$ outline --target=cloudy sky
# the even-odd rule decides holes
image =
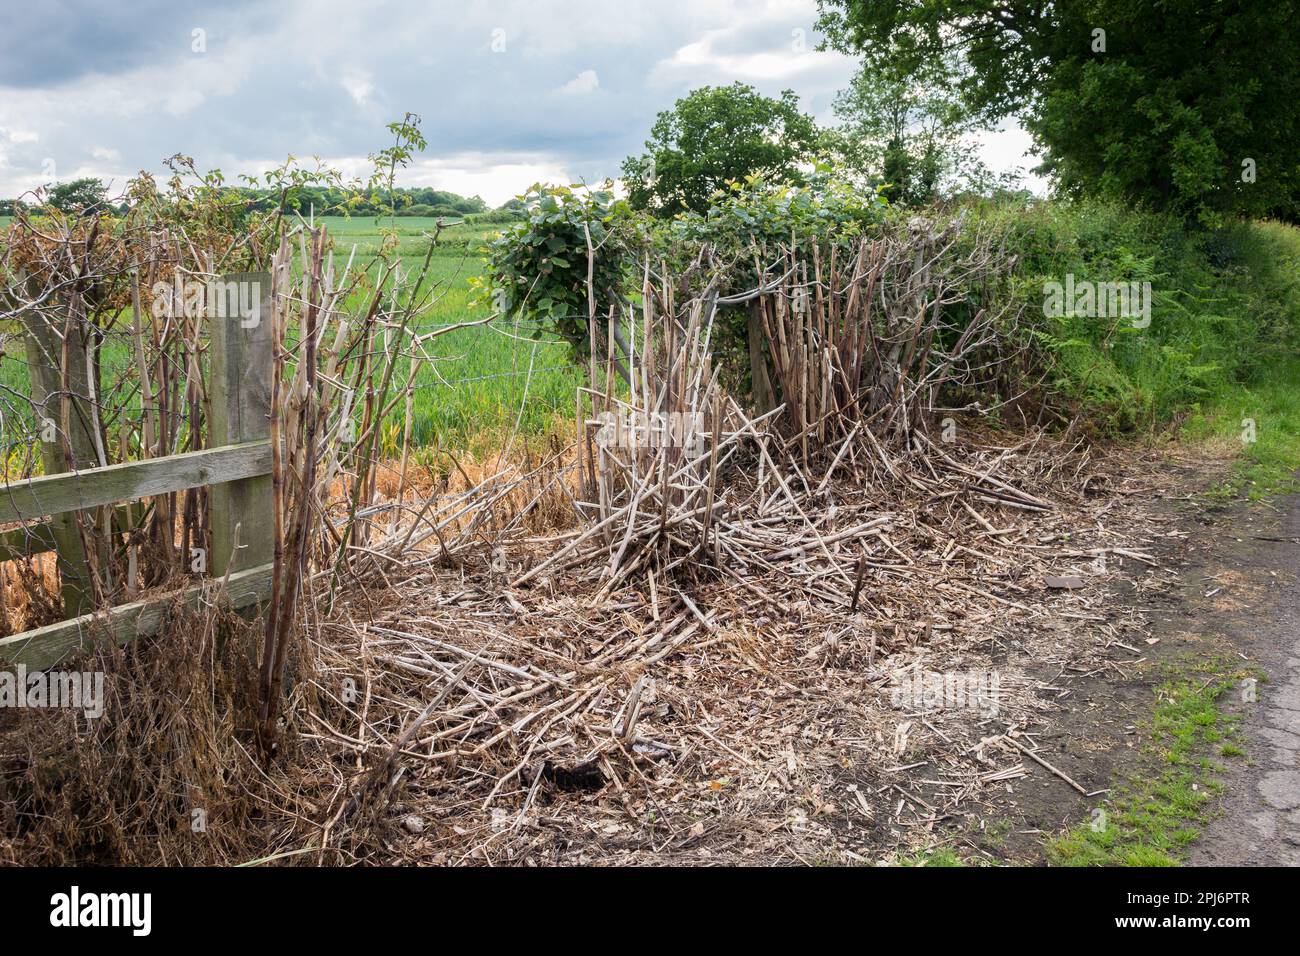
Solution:
[[[12,197],[43,184],[94,175],[120,185],[141,169],[158,172],[163,158],[182,151],[202,168],[220,168],[231,182],[239,173],[261,173],[286,158],[318,156],[352,174],[369,170],[366,156],[388,144],[384,125],[410,111],[421,115],[429,147],[399,184],[443,188],[499,204],[536,181],[593,181],[616,174],[622,158],[640,149],[655,115],[695,86],[744,81],[771,95],[791,87],[816,119],[830,122],[833,94],[847,84],[856,66],[851,58],[817,49],[815,0],[310,0],[195,2],[184,0],[6,0],[0,13],[0,197]],[[994,169],[1032,165],[1026,136],[1014,128],[983,136],[978,148]]]

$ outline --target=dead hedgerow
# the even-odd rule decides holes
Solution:
[[[807,264],[791,254],[751,296],[720,297],[714,284],[683,300],[672,277],[647,278],[641,328],[623,362],[610,352],[580,396],[574,439],[486,463],[400,461],[395,481],[384,464],[329,449],[311,476],[313,421],[337,430],[340,413],[309,406],[333,387],[315,382],[305,355],[290,372],[284,500],[294,502],[301,558],[279,604],[294,601],[288,624],[250,628],[218,609],[175,618],[164,636],[100,657],[111,690],[104,715],[89,726],[72,714],[17,716],[5,734],[0,782],[4,854],[22,862],[336,863],[860,861],[929,842],[937,830],[976,818],[999,792],[1052,760],[1039,753],[1034,733],[1062,706],[1054,679],[1131,645],[1140,622],[1100,613],[1101,585],[1121,570],[1157,575],[1149,534],[1120,493],[1150,480],[1116,465],[1072,436],[991,431],[973,394],[1006,384],[1004,363],[1021,360],[1014,317],[982,300],[1003,264],[1001,249],[916,222],[900,234],[866,240],[851,261]],[[755,298],[786,404],[755,414],[724,389],[712,355],[716,310]],[[286,660],[271,761],[266,760],[265,657],[273,641]],[[313,233],[304,274],[321,275],[322,238]],[[310,289],[299,299],[328,316],[333,295]],[[365,413],[370,436],[388,408],[379,401]]]

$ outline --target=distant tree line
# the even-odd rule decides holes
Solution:
[[[66,213],[78,212],[95,206],[107,210],[126,211],[126,202],[110,201],[107,197],[107,189],[101,181],[93,178],[82,178],[73,181],[53,185],[45,195],[43,205],[55,208]],[[31,209],[40,207],[42,203],[17,199],[0,199],[0,215],[16,215],[20,207]]]
[[[244,198],[249,212],[265,212],[283,204],[286,213],[326,215],[347,213],[354,216],[384,215],[459,218],[499,217],[499,221],[507,221],[519,215],[517,199],[494,211],[480,196],[465,197],[449,191],[425,187],[397,188],[369,193],[338,187],[302,186],[285,195],[275,190],[228,187],[230,193]],[[71,214],[94,208],[124,212],[127,204],[108,197],[105,185],[95,178],[84,178],[51,186],[41,200],[0,199],[0,215],[15,215],[19,206],[34,209],[46,206]]]
[[[425,187],[395,188],[390,195],[387,190],[368,194],[341,188],[307,186],[285,200],[286,212],[309,213],[314,209],[317,215],[345,211],[353,215],[439,216],[458,218],[490,211],[488,204],[478,196],[467,198],[452,192]],[[274,208],[279,202],[279,196],[272,191],[264,190],[240,189],[252,202],[251,208],[259,211]]]

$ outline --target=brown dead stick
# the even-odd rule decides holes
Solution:
[[[1009,736],[1006,739],[1024,754],[1067,783],[1082,795],[1087,796],[1088,791],[1066,774],[1039,756],[1033,751]]]
[[[864,581],[866,566],[866,554],[861,554],[857,562],[856,579],[849,610],[851,613],[856,612],[858,605],[860,594]]]
[[[477,654],[466,660],[439,694],[409,724],[392,746],[382,762],[375,766],[362,785],[354,794],[344,814],[345,818],[363,802],[367,794],[376,789],[380,789],[389,776],[398,756],[432,714],[462,682],[469,671],[481,658],[490,645],[490,640]]]

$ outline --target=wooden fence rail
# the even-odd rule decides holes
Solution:
[[[167,609],[177,601],[195,609],[221,581],[231,606],[239,608],[266,601],[270,594],[273,534],[271,485],[270,401],[272,370],[271,275],[258,273],[226,275],[219,286],[231,299],[208,324],[212,415],[207,441],[215,447],[163,457],[56,474],[66,457],[55,442],[43,450],[47,475],[0,485],[0,526],[23,522],[24,526],[0,532],[0,562],[55,550],[68,620],[0,639],[0,662],[45,669],[102,643],[124,643],[139,636],[156,634],[165,622]],[[211,485],[211,581],[171,593],[87,614],[86,570],[80,537],[69,514],[187,490]],[[72,377],[74,394],[94,394],[78,377],[88,374],[84,367],[65,370],[53,366],[54,348],[40,347],[41,321],[29,322],[29,372],[37,414],[54,394],[50,384]],[[236,303],[256,300],[257,312],[242,316]],[[249,283],[261,291],[258,300],[246,298]]]
[[[47,669],[55,666],[71,656],[111,644],[124,644],[138,637],[155,635],[163,628],[169,608],[178,603],[195,611],[206,601],[225,600],[235,609],[265,602],[271,594],[271,567],[267,565],[231,575],[228,580],[212,579],[202,584],[176,592],[111,608],[106,611],[84,615],[5,638],[0,638],[0,664],[11,665],[23,664],[30,669]]]
[[[86,471],[41,477],[0,486],[0,523],[11,523],[35,515],[54,515],[210,485],[271,474],[271,452],[269,440],[264,440],[121,464]]]

